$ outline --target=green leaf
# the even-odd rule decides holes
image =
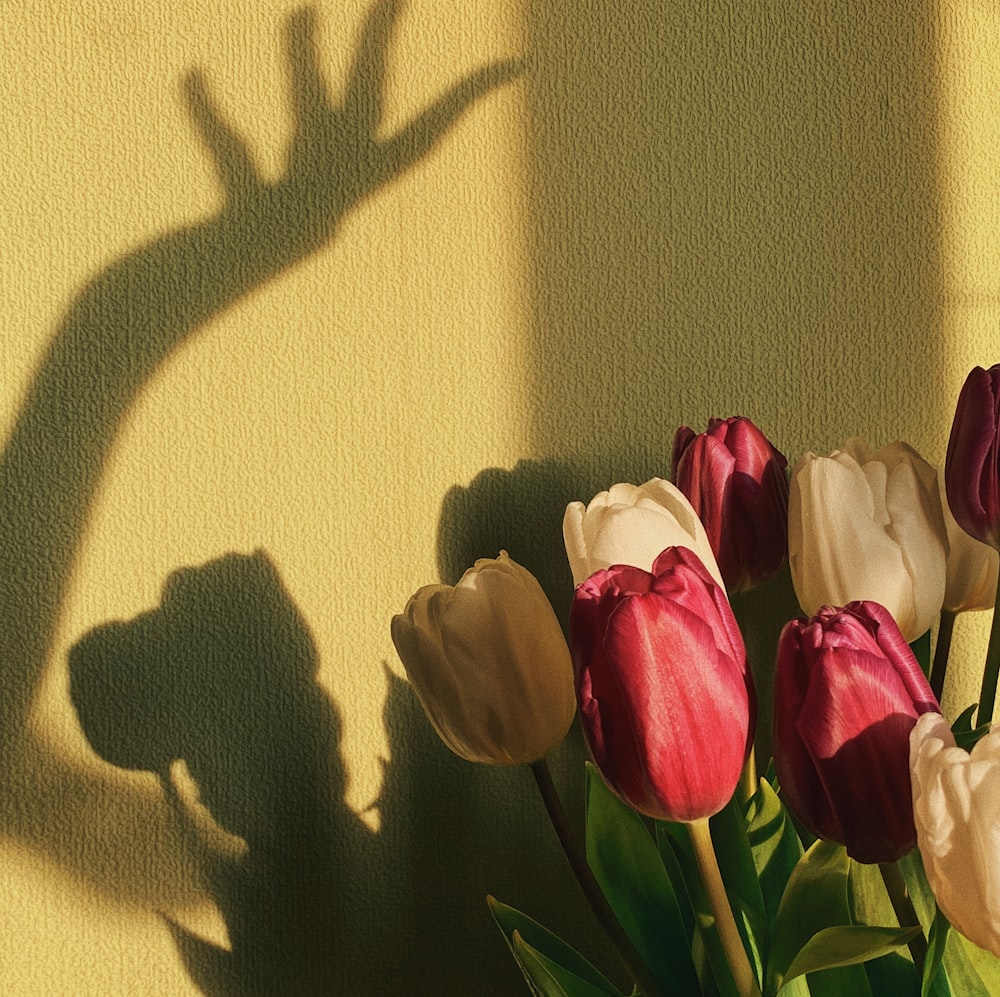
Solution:
[[[921,857],[918,850],[915,849],[898,861],[899,867],[903,874],[906,886],[919,920],[925,931],[929,932],[937,912],[936,902],[926,877]]]
[[[951,729],[956,741],[956,745],[970,752],[974,746],[990,729],[991,724],[985,723],[973,729],[972,724],[972,719],[978,705],[974,703],[968,707],[962,712],[952,725]]]
[[[677,851],[671,844],[669,838],[662,837],[658,821],[655,836],[660,859],[663,864],[671,883],[685,929],[685,937],[691,939],[695,938],[695,913],[688,889],[688,882]]]
[[[512,951],[524,975],[536,997],[607,997],[608,992],[594,986],[589,982],[576,976],[540,952],[524,940],[516,929],[511,938]]]
[[[989,997],[1000,993],[1000,978],[991,976],[991,968],[987,960],[976,959],[973,948],[959,932],[953,930],[947,932],[944,955],[942,964],[951,993],[965,997]],[[912,900],[919,919],[925,930],[930,931],[938,915],[936,902],[927,880],[919,852],[915,850],[899,861]],[[939,973],[935,978],[935,983],[941,978]]]
[[[977,742],[983,738],[991,730],[991,723],[987,722],[967,732],[955,734],[956,746],[970,752]]]
[[[782,895],[792,872],[804,852],[793,825],[773,788],[766,780],[762,779],[758,790],[749,802],[747,812],[747,837],[756,871],[768,924],[773,927]]]
[[[865,997],[874,997],[864,966],[855,964],[827,969],[811,974],[807,977],[800,976],[790,981],[787,986],[793,986],[802,979],[808,979],[811,997]],[[780,992],[781,997],[786,997],[787,988],[783,987]],[[884,997],[881,993],[877,997]]]
[[[951,726],[952,734],[966,733],[972,730],[972,720],[977,708],[978,703],[972,703],[964,710],[959,715]]]
[[[1000,994],[1000,961],[997,957],[977,946],[962,935],[956,930],[952,930],[949,934],[949,943],[946,952],[945,966],[951,979],[952,975],[949,959],[952,949],[964,951],[965,957],[984,987],[986,992],[994,996]],[[960,991],[956,986],[956,993],[961,992],[964,997],[965,991]]]
[[[669,987],[677,994],[699,994],[700,990],[691,954],[690,940],[672,883],[644,819],[610,792],[594,765],[587,763],[587,809],[586,850],[588,863],[619,921],[652,974],[665,988]]]
[[[851,918],[848,899],[848,884],[850,861],[843,846],[821,840],[814,843],[802,856],[791,875],[779,908],[774,928],[765,981],[765,993],[772,996],[781,988],[797,955],[817,933],[831,927],[851,926]],[[843,994],[861,997],[871,992],[863,968],[847,964],[842,968],[828,969],[809,977],[809,987],[814,997]]]
[[[884,877],[878,865],[851,862],[849,877],[849,905],[851,913],[851,923],[896,927],[898,919],[887,891]],[[920,987],[920,975],[908,952],[894,952],[863,964],[873,994],[891,994],[895,997],[919,997]]]
[[[768,962],[768,992],[776,993],[798,952],[818,932],[833,925],[850,923],[847,907],[847,890],[850,861],[843,847],[829,842],[817,841],[799,860],[789,879],[777,913]]]
[[[855,925],[840,925],[822,929],[812,936],[798,952],[782,978],[782,982],[793,979],[798,976],[827,969],[858,964],[869,960],[878,958],[905,945],[921,931],[917,926],[906,929]]]
[[[571,976],[589,984],[594,991],[606,995],[617,995],[620,991],[612,984],[588,961],[573,948],[553,933],[525,914],[489,896],[487,901],[494,919],[517,958],[513,940],[515,934],[519,935],[522,941],[539,954],[568,972]]]
[[[876,995],[890,994],[894,997],[920,997],[921,977],[907,949],[897,949],[879,957],[868,960],[863,965],[835,970],[829,972],[846,972],[850,969],[859,969],[865,973],[872,993]]]
[[[921,997],[933,997],[937,993],[941,997],[950,992],[947,982],[947,974],[942,967],[951,925],[938,909],[932,923],[929,934],[928,950],[923,969],[921,989]],[[940,984],[944,983],[943,992]]]

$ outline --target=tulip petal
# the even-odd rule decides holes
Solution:
[[[945,529],[934,489],[934,470],[905,444],[893,444],[872,455],[864,441],[854,440],[828,458],[808,454],[798,462],[793,473],[789,502],[789,558],[795,591],[806,613],[815,613],[823,604],[842,605],[855,600],[871,600],[885,605],[908,640],[914,640],[929,628],[943,603],[945,571]]]
[[[910,743],[914,814],[919,844],[928,878],[939,907],[955,928],[978,945],[1000,956],[1000,867],[996,861],[1000,850],[1000,729],[994,729],[977,744],[970,755],[955,745],[954,738],[943,716],[926,713],[912,731]]]
[[[679,545],[697,551],[712,577],[722,586],[722,577],[706,533],[691,504],[677,487],[664,479],[654,478],[639,487],[621,482],[595,496],[584,510],[578,502],[567,507],[563,523],[564,538],[575,584],[579,585],[594,572],[614,565],[627,564],[648,570],[656,556],[667,546]]]
[[[909,783],[909,735],[919,715],[940,709],[924,675],[890,614],[879,604],[858,601],[841,610],[825,607],[814,618],[791,621],[780,636],[774,687],[774,726],[775,766],[790,809],[817,835],[845,844],[849,854],[863,862],[892,861],[911,849],[915,839]]]
[[[575,501],[568,504],[565,511],[563,521],[563,538],[573,578],[574,585],[578,585],[591,574],[584,529],[585,507],[582,502]]]
[[[471,761],[500,764],[528,763],[539,759],[564,738],[575,713],[575,699],[569,651],[551,606],[534,577],[502,552],[498,558],[479,560],[455,586],[425,586],[410,599],[403,614],[392,618],[392,638],[412,684],[435,731],[455,753]]]
[[[748,694],[740,666],[717,650],[711,627],[679,605],[653,592],[625,600],[610,617],[605,644],[608,661],[621,663],[617,675],[621,709],[627,717],[641,771],[648,774],[647,795],[658,802],[666,819],[686,821],[714,814],[726,804],[735,789],[744,761],[748,721]],[[650,704],[656,705],[657,716],[649,716]]]
[[[704,620],[713,620],[717,625],[714,630],[717,647],[746,670],[746,657],[743,637],[724,591],[714,581],[696,553],[684,547],[673,547],[663,551],[654,563],[652,590],[687,608],[695,616]]]
[[[845,649],[822,651],[816,662],[809,690],[795,724],[813,759],[817,774],[829,798],[838,800],[835,828],[816,828],[823,836],[845,841],[850,855],[862,862],[892,861],[909,851],[916,841],[909,784],[899,776],[908,772],[909,734],[918,716],[895,669],[885,659]]]
[[[785,475],[786,460],[751,421],[744,417],[710,420],[707,432],[695,436],[688,427],[681,427],[675,436],[672,467],[675,483],[688,498],[703,524],[726,586],[732,591],[748,588],[764,580],[780,566],[787,553],[787,479]]]
[[[948,502],[958,523],[971,535],[996,547],[997,530],[1000,519],[1000,483],[998,479],[997,444],[999,419],[997,409],[1000,397],[992,372],[976,366],[969,374],[959,395],[946,456],[945,473]]]

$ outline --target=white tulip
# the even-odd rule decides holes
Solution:
[[[914,818],[918,844],[929,883],[940,908],[952,925],[977,945],[1000,957],[1000,727],[995,727],[973,747],[971,753],[957,747],[947,721],[939,714],[929,713],[920,717],[910,735],[910,763]]]
[[[950,509],[945,493],[944,476],[939,471],[938,476],[940,500],[945,523],[948,543],[946,589],[943,607],[954,612],[985,610],[993,609],[997,588],[1000,557],[996,549],[974,538],[959,526]]]
[[[858,599],[881,603],[892,614],[905,638],[911,642],[928,630],[936,620],[944,601],[947,545],[935,470],[904,442],[892,443],[873,454],[865,440],[853,439],[826,458],[808,452],[797,462],[792,475],[789,500],[789,562],[795,591],[804,612],[811,617],[824,605],[843,606]]]
[[[687,498],[677,487],[664,479],[654,478],[640,486],[620,482],[595,496],[586,507],[581,501],[568,504],[563,521],[563,535],[574,582],[577,586],[599,570],[620,564],[650,570],[654,561],[665,548],[675,546],[692,549],[725,592],[725,587],[704,527]]]
[[[478,559],[455,586],[429,585],[420,589],[409,601],[403,613],[392,618],[391,636],[410,680],[436,732],[454,752],[469,761],[500,764],[529,763],[540,759],[563,740],[576,712],[573,671],[568,647],[552,607],[533,575],[502,552],[497,559]]]

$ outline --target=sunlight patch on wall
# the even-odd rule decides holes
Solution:
[[[1000,67],[995,56],[1000,46],[1000,12],[993,3],[941,1],[940,15],[939,60],[940,181],[941,251],[945,332],[949,345],[947,369],[937,377],[952,407],[968,371],[975,366],[988,367],[1000,361],[1000,153],[1000,122],[995,111],[1000,95]],[[953,665],[944,705],[953,715],[978,698],[982,662],[989,634],[989,613],[972,613],[959,618],[952,653]]]

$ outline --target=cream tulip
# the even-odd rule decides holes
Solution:
[[[995,727],[973,747],[971,753],[957,747],[948,723],[939,713],[928,713],[919,718],[910,735],[910,763],[913,810],[919,848],[927,878],[941,911],[956,929],[979,946],[1000,957],[1000,727]]]
[[[1000,554],[992,547],[976,539],[959,526],[947,503],[944,476],[938,472],[939,491],[948,544],[944,608],[953,612],[975,611],[993,609],[1000,568]]]
[[[705,529],[689,501],[679,489],[666,480],[654,478],[640,486],[621,482],[598,494],[585,506],[581,501],[568,504],[563,521],[564,541],[575,585],[579,585],[597,571],[617,565],[628,565],[648,571],[662,551],[671,546],[685,547],[695,552],[713,578],[725,592],[725,587]]]
[[[795,592],[805,613],[812,616],[824,605],[841,606],[863,600],[880,603],[890,612],[908,642],[925,633],[936,620],[944,600],[947,543],[935,472],[910,446],[897,441],[874,453],[863,439],[851,439],[827,458],[810,453],[799,459],[792,473],[789,501],[789,561]]]
[[[392,618],[391,636],[408,676],[432,725],[448,747],[468,761],[499,764],[531,763],[542,758],[564,738],[577,709],[570,652],[550,603],[534,576],[502,551],[498,559],[480,559],[465,573],[456,586],[430,585],[421,588],[409,601],[403,613]]]

